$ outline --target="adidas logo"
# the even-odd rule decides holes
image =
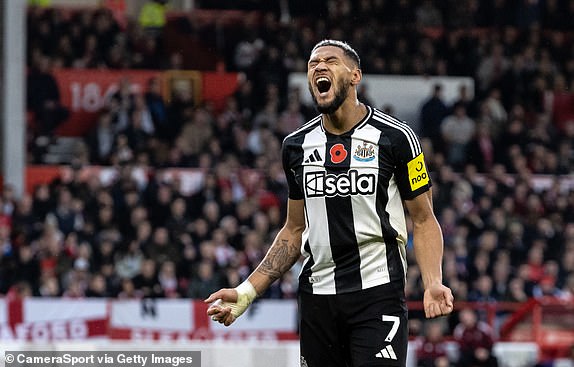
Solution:
[[[377,358],[390,359],[397,360],[397,357],[391,345],[388,345],[375,355]]]
[[[322,158],[319,153],[317,149],[315,149],[312,154],[308,156],[304,163],[310,163],[320,161],[322,161]]]

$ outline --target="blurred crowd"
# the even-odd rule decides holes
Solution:
[[[220,111],[181,92],[168,103],[163,99],[158,80],[151,79],[144,93],[134,94],[127,78],[99,114],[97,125],[85,138],[85,149],[72,164],[72,176],[37,187],[34,192],[16,200],[11,187],[5,186],[0,201],[0,293],[15,292],[40,296],[87,297],[205,297],[222,286],[236,286],[258,264],[284,218],[287,193],[280,158],[281,139],[317,113],[302,101],[300,90],[287,86],[288,73],[306,70],[306,59],[313,44],[326,37],[347,40],[361,55],[364,74],[451,75],[474,77],[475,91],[461,89],[455,103],[445,103],[441,84],[434,86],[420,110],[419,132],[433,179],[435,207],[445,238],[444,278],[458,300],[523,302],[531,297],[553,296],[574,302],[574,95],[574,1],[478,1],[338,0],[334,1],[306,1],[307,13],[300,1],[259,3],[264,10],[223,31],[227,51],[221,55],[227,70],[241,72],[239,86]],[[176,54],[162,54],[162,32],[149,32],[136,21],[128,20],[122,27],[106,9],[80,11],[64,18],[59,10],[32,8],[28,14],[28,48],[29,82],[49,84],[50,67],[126,69],[131,68],[171,69],[184,67]],[[160,172],[169,167],[196,168],[205,174],[200,188],[191,194],[184,192],[178,180],[165,181]],[[264,297],[293,298],[296,290],[297,266],[273,286]],[[81,178],[82,167],[89,164],[116,166],[118,177],[107,185],[96,177]],[[409,250],[408,300],[420,300],[423,294],[419,270]],[[54,112],[46,113],[44,100],[59,100],[57,91],[39,101],[36,88],[29,90],[29,107],[40,106],[38,116],[54,117]],[[199,7],[252,9],[255,2],[197,1]],[[393,114],[393,106],[373,99],[363,90],[360,99]],[[147,173],[145,184],[135,178],[140,169]],[[258,173],[255,180],[245,172]],[[199,25],[191,31],[204,32]]]

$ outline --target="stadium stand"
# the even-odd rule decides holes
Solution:
[[[290,73],[305,71],[310,46],[324,37],[344,38],[362,54],[364,74],[473,77],[476,85],[471,98],[464,89],[455,104],[444,102],[438,85],[419,112],[422,136],[433,177],[435,206],[445,237],[444,277],[458,301],[473,303],[480,320],[494,327],[493,339],[520,335],[514,328],[523,321],[512,306],[498,309],[496,305],[525,303],[535,308],[549,298],[571,303],[574,298],[574,32],[574,1],[300,1],[292,0],[286,10],[265,1],[195,1],[198,8],[191,13],[167,12],[165,25],[146,30],[134,17],[117,20],[107,8],[28,8],[29,163],[67,164],[66,174],[39,181],[24,198],[16,200],[9,186],[4,187],[0,200],[0,294],[23,296],[157,298],[202,298],[221,286],[236,286],[261,259],[285,213],[286,189],[278,154],[283,136],[316,113],[287,82]],[[53,77],[60,71],[72,69],[87,76],[94,71],[189,71],[238,73],[236,88],[217,103],[198,99],[188,88],[169,89],[150,75],[138,92],[129,78],[115,80],[121,86],[92,111],[93,123],[82,134],[62,134],[69,112],[58,102],[62,92]],[[289,273],[268,291],[264,298],[293,299],[297,275]],[[409,301],[420,301],[422,292],[417,265],[411,257],[406,291]],[[445,333],[452,335],[459,321],[457,312],[447,323]],[[415,304],[410,315],[414,321],[422,316]],[[550,358],[570,350],[567,344],[558,352],[549,351]],[[386,101],[372,101],[375,106],[387,109]],[[413,327],[412,338],[421,337],[423,332]],[[186,181],[169,171],[177,168]]]

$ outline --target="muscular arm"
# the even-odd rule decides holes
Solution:
[[[432,202],[432,192],[430,191],[418,196],[414,199],[406,201],[406,205],[414,225],[413,233],[413,237],[415,256],[420,269],[425,291],[423,303],[425,308],[425,313],[427,317],[434,317],[447,314],[453,311],[453,298],[451,290],[442,284],[442,271],[443,241],[442,232],[433,211]]]
[[[295,264],[301,254],[301,249],[302,233],[305,228],[304,209],[304,205],[303,200],[289,200],[288,205],[287,222],[279,232],[270,248],[262,261],[253,273],[249,276],[248,280],[253,284],[258,294],[262,294],[274,281],[278,279]]]
[[[415,256],[420,269],[423,282],[425,289],[433,284],[442,283],[442,269],[443,241],[442,232],[433,212],[431,194],[429,190],[427,193],[417,196],[414,200],[406,201],[406,205],[413,223],[413,237]]]

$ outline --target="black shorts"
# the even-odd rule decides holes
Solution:
[[[301,367],[350,367],[385,366],[405,366],[408,340],[407,310],[405,300],[403,286],[387,284],[356,292],[338,295],[316,295],[300,292],[299,296],[301,363]]]

